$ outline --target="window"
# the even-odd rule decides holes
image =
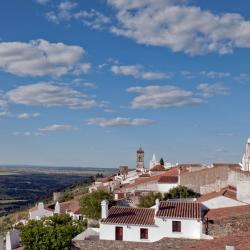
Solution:
[[[172,232],[181,232],[181,221],[172,221]]]
[[[148,229],[144,228],[141,228],[140,231],[140,239],[148,239]]]

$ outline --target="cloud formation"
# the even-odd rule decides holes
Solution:
[[[61,124],[55,124],[42,128],[40,128],[39,131],[44,132],[50,132],[65,131],[71,131],[78,130],[77,128],[72,126],[73,125]]]
[[[68,21],[73,20],[79,21],[84,25],[89,27],[93,29],[99,29],[97,30],[103,29],[104,26],[110,23],[110,18],[104,15],[100,12],[94,9],[88,10],[90,11],[84,10],[75,10],[78,5],[78,4],[72,1],[64,1],[57,5],[56,9],[47,13],[46,16],[49,21],[59,24],[59,23]]]
[[[12,103],[32,106],[36,106],[57,107],[64,106],[72,109],[83,108],[83,109],[88,108],[96,107],[98,106],[97,102],[93,99],[89,98],[88,96],[83,93],[66,86],[61,86],[50,83],[37,83],[28,85],[24,85],[20,86],[15,89],[8,91],[5,96],[8,101]]]
[[[165,74],[160,72],[148,71],[144,71],[143,66],[139,65],[126,65],[122,66],[114,65],[111,67],[111,71],[115,74],[120,75],[132,76],[135,78],[139,78],[147,80],[154,80],[167,78],[170,77]]]
[[[131,105],[132,108],[147,109],[167,108],[170,107],[181,107],[183,106],[199,104],[204,102],[203,98],[198,97],[191,91],[184,90],[178,87],[169,85],[160,86],[154,85],[156,86],[138,87],[140,86],[135,87],[131,87],[126,90],[132,93],[137,93],[138,95],[132,100]]]
[[[13,74],[20,76],[45,76],[47,75],[57,77],[64,75],[72,71],[75,71],[79,73],[87,73],[90,68],[90,64],[82,62],[85,51],[82,47],[79,46],[67,45],[63,43],[51,43],[47,41],[42,39],[34,40],[27,43],[23,42],[0,42],[0,69]]]
[[[43,5],[44,5],[50,2],[50,0],[36,0],[37,3]]]
[[[20,119],[28,119],[38,117],[40,116],[40,113],[22,113],[20,114],[19,114],[16,116]]]
[[[104,118],[92,118],[88,120],[87,124],[90,125],[96,125],[102,127],[109,127],[126,126],[139,126],[148,125],[154,123],[154,121],[149,119],[141,118],[134,118],[136,119],[126,118],[117,117],[115,118],[110,118],[112,119]]]
[[[250,48],[250,21],[239,14],[233,13],[215,14],[208,10],[204,10],[199,7],[188,5],[188,1],[178,0],[123,0],[107,0],[108,4],[114,8],[116,12],[117,23],[111,27],[111,32],[117,35],[130,38],[141,44],[166,47],[175,52],[184,52],[191,55],[200,54],[204,54],[213,52],[223,54],[232,53],[235,48]]]
[[[203,83],[197,86],[197,89],[201,91],[201,95],[205,97],[210,97],[216,95],[228,95],[229,93],[230,92],[228,87],[220,83],[211,84]]]

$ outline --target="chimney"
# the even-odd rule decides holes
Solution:
[[[229,250],[234,250],[235,249],[233,244],[231,243],[227,243],[226,248],[224,249]]]
[[[160,203],[159,199],[156,199],[155,204],[155,215],[157,213],[159,209]]]
[[[101,203],[101,219],[106,219],[108,216],[108,201],[107,200],[103,200]]]
[[[55,206],[54,213],[60,214],[60,205],[58,201],[57,201]]]

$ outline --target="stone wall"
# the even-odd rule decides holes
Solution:
[[[250,181],[250,172],[244,172],[231,166],[223,165],[222,166],[204,169],[200,171],[185,173],[180,176],[180,184],[188,187],[199,193],[204,194],[215,191],[218,191],[223,188],[229,185],[235,186],[242,181]]]
[[[180,185],[183,185],[188,187],[192,189],[196,192],[204,194],[212,191],[216,191],[213,189],[219,189],[224,187],[228,185],[228,174],[230,170],[230,167],[226,166],[220,166],[222,167],[217,167],[209,168],[194,172],[192,172],[181,174],[180,179]]]
[[[210,221],[209,220],[208,229],[208,233],[215,238],[219,238],[239,233],[248,232],[250,231],[250,214],[245,214],[245,215],[234,217],[232,217],[225,219]]]
[[[179,249],[183,249],[188,245],[193,244],[197,242],[197,240],[175,239],[165,238],[160,241],[152,243],[129,242],[121,241],[103,241],[105,240],[97,241],[87,241],[89,240],[74,242],[73,245],[72,250],[108,250],[112,249],[121,250],[121,249],[128,250],[162,250]]]

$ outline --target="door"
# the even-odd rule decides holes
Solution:
[[[121,240],[122,242],[123,238],[123,227],[116,227],[115,234],[116,232],[115,239],[117,240]]]

